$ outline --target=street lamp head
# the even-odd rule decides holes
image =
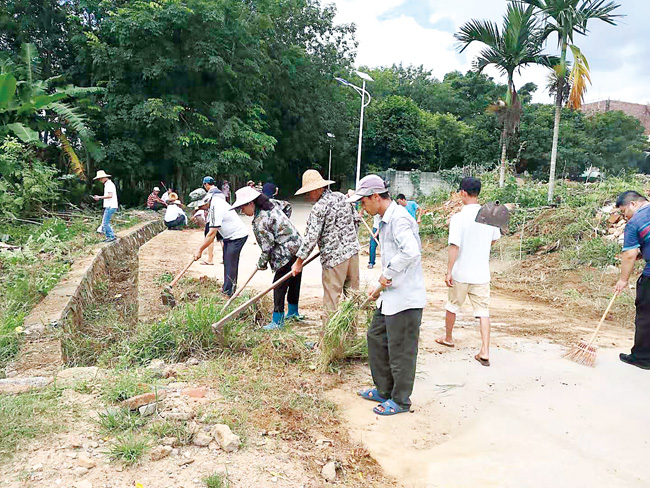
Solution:
[[[364,80],[374,82],[374,80],[371,76],[366,73],[356,70],[355,72],[358,76]]]
[[[335,138],[335,135],[329,132],[327,134],[328,138]]]
[[[344,79],[340,77],[335,77],[335,80],[339,83],[346,86],[352,85],[349,82]]]

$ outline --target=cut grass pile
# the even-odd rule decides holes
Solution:
[[[319,345],[319,354],[316,365],[317,372],[325,372],[338,360],[351,357],[367,357],[367,345],[365,336],[359,337],[357,333],[359,328],[359,316],[365,314],[366,319],[362,333],[366,331],[369,320],[369,314],[360,310],[360,306],[365,302],[367,297],[365,293],[353,293],[345,300],[341,301],[337,310],[327,321],[322,338]]]

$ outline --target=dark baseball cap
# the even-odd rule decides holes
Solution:
[[[215,180],[210,176],[205,176],[202,181],[203,184],[206,184],[215,185]]]
[[[481,188],[481,183],[479,179],[471,177],[467,177],[462,179],[460,183],[459,191],[465,190],[469,195],[479,195]]]

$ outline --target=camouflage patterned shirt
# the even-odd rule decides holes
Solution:
[[[357,236],[358,225],[360,224],[360,217],[351,204],[346,202],[346,198],[342,193],[326,190],[313,206],[308,218],[304,242],[297,255],[299,258],[306,259],[310,254],[317,243],[321,253],[320,258],[323,268],[332,268],[344,262],[358,253],[360,248]]]
[[[298,231],[288,217],[283,213],[281,205],[274,203],[272,210],[262,210],[254,216],[252,223],[254,234],[261,250],[261,255],[257,265],[259,269],[266,269],[269,263],[274,272],[289,262],[297,253],[302,243],[302,239]]]

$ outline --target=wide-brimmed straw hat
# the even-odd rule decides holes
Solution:
[[[96,180],[102,178],[109,178],[112,176],[109,174],[105,173],[105,171],[103,170],[99,170],[97,173],[96,177],[93,178],[93,180]]]
[[[296,195],[304,194],[317,189],[322,188],[330,184],[336,183],[334,181],[328,180],[323,179],[320,173],[316,170],[311,169],[306,171],[305,171],[302,177],[302,186],[299,190],[295,192],[295,196]]]
[[[247,204],[253,201],[262,194],[250,186],[245,186],[235,191],[236,198],[235,202],[232,204],[232,208],[235,209]]]

